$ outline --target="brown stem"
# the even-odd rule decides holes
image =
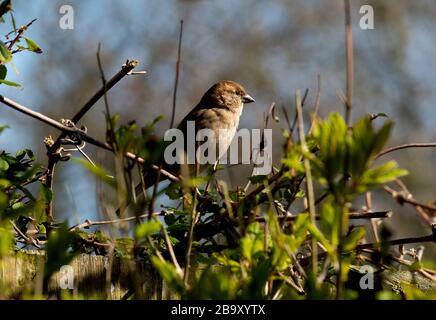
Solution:
[[[375,159],[377,159],[384,155],[389,153],[395,151],[408,148],[431,148],[436,147],[436,143],[411,143],[409,144],[405,144],[392,147],[389,148],[382,151],[376,155]]]
[[[69,231],[75,231],[79,229],[86,228],[88,228],[92,226],[100,225],[104,225],[115,224],[123,222],[133,221],[138,218],[140,219],[147,218],[148,218],[149,214],[147,213],[148,214],[143,214],[138,216],[134,216],[130,217],[117,219],[113,220],[93,221],[86,219],[83,223],[70,227]],[[154,215],[152,216],[159,216],[164,214],[161,212],[156,212],[152,214]]]
[[[66,126],[55,120],[48,117],[41,113],[32,110],[10,99],[0,95],[0,101],[6,105],[18,111],[28,115],[53,127],[61,131],[65,136],[69,135],[73,135],[84,141],[94,145],[105,150],[113,152],[113,148],[108,144],[95,139],[84,132],[84,131],[74,127],[70,127]],[[141,164],[145,163],[144,159],[130,152],[126,152],[124,156]],[[180,178],[175,176],[163,169],[159,171],[168,178],[173,181],[180,181]],[[159,166],[154,165],[151,167],[155,170],[159,170]]]
[[[430,211],[436,212],[436,206],[434,205],[429,205],[421,203],[415,199],[414,199],[410,193],[404,194],[403,192],[399,192],[394,190],[388,186],[384,186],[384,190],[392,195],[392,197],[401,203],[405,202],[411,204],[415,206],[418,206]]]
[[[16,42],[20,39],[25,30],[37,20],[38,19],[34,19],[31,21],[26,25],[19,28],[16,35],[14,39],[11,40],[9,44],[8,49],[11,50]]]
[[[385,218],[390,218],[392,215],[392,211],[379,211],[375,212],[351,212],[348,214],[348,218],[351,219],[364,219]],[[280,216],[278,217],[279,221],[285,220],[286,221],[294,221],[297,219],[298,215],[293,215],[295,216]],[[254,219],[258,222],[263,222],[265,221],[265,217],[258,217]],[[316,220],[320,220],[321,216],[316,214],[315,219]]]
[[[385,241],[373,243],[363,244],[357,245],[356,249],[358,250],[372,248],[379,248],[385,245],[391,246],[403,244],[417,243],[426,242],[435,242],[436,244],[436,240],[434,235],[427,235],[429,236],[415,237],[407,238]]]
[[[173,93],[172,112],[170,126],[170,128],[173,128],[175,119],[176,108],[177,94],[178,85],[179,79],[179,74],[181,59],[181,49],[183,30],[183,20],[181,20],[180,23],[180,30],[178,44],[178,48],[176,65],[175,76],[175,80]]]

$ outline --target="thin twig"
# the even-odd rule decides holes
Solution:
[[[121,68],[121,70],[110,79],[106,83],[106,85],[101,87],[83,106],[72,118],[71,120],[74,124],[81,120],[84,115],[90,110],[101,97],[127,75],[140,63],[135,60],[127,60],[125,64]],[[56,151],[60,147],[61,143],[60,144],[61,139],[65,137],[62,133],[56,140],[52,147],[49,149],[49,153]]]
[[[357,245],[356,249],[359,250],[370,248],[380,248],[383,246],[393,246],[403,244],[419,243],[426,242],[432,242],[436,243],[436,240],[434,235],[427,235],[429,236],[415,237],[405,238],[379,242],[375,243],[370,243]]]
[[[109,127],[110,141],[112,142],[116,149],[118,149],[117,140],[116,142],[115,135],[115,130],[112,121],[112,117],[110,111],[109,104],[107,96],[107,83],[104,72],[101,60],[100,53],[101,47],[101,43],[99,43],[96,55],[97,59],[98,67],[102,84],[103,92],[104,103],[106,114],[107,122]]]
[[[161,224],[161,230],[164,236],[164,239],[166,243],[168,251],[178,274],[181,275],[183,274],[183,271],[178,262],[174,251],[173,246],[169,237],[167,230],[165,226]]]
[[[295,129],[297,124],[298,116],[297,110],[296,110],[292,125],[290,131],[290,133],[291,137]],[[304,108],[305,102],[308,95],[309,89],[306,89],[304,94],[303,97],[301,104],[302,108]]]
[[[315,200],[313,184],[310,163],[306,156],[304,157],[303,162],[306,178],[306,185],[308,197],[309,216],[312,224],[315,225],[316,217]],[[303,153],[308,153],[309,149],[306,143],[304,128],[304,122],[302,110],[300,90],[297,90],[296,95],[296,105],[298,118],[299,136],[300,141]],[[312,271],[312,276],[314,280],[314,284],[316,285],[317,272],[318,268],[317,253],[317,240],[313,237],[311,241]]]
[[[31,244],[35,246],[35,247],[39,249],[40,247],[38,241],[38,239],[34,239],[34,238],[30,236],[31,237],[26,236],[16,225],[11,219],[10,222],[13,227],[14,231],[26,241],[26,244]]]
[[[347,127],[351,127],[351,114],[353,103],[354,77],[354,70],[353,47],[353,41],[351,19],[350,0],[344,0],[345,18],[345,39],[346,61],[346,99],[347,97],[346,106],[346,119]]]
[[[410,144],[405,144],[392,147],[389,148],[382,151],[376,155],[375,159],[377,159],[386,154],[399,150],[410,148],[432,148],[436,147],[436,143],[408,143]]]
[[[22,35],[27,28],[33,24],[37,19],[35,18],[26,25],[21,27],[17,30],[17,33],[15,37],[11,40],[9,44],[8,49],[11,50],[14,45],[22,36]],[[16,31],[12,31],[11,33],[14,32]]]
[[[417,206],[419,206],[425,209],[436,212],[436,206],[434,205],[430,205],[421,203],[415,199],[414,199],[410,193],[405,195],[401,192],[396,191],[391,188],[388,186],[383,186],[384,190],[392,195],[392,197],[400,202],[404,202]]]
[[[105,150],[113,152],[113,148],[108,144],[95,139],[87,134],[82,130],[75,127],[68,127],[57,121],[44,115],[44,114],[34,111],[0,94],[0,102],[18,111],[28,115],[53,127],[61,131],[64,137],[68,135],[72,135],[80,139],[96,146]],[[151,166],[155,170],[160,170],[161,174],[173,181],[180,181],[182,177],[177,177],[167,171],[163,169],[159,169],[159,167],[155,165]],[[124,156],[141,164],[145,163],[144,159],[130,152],[126,152]]]
[[[378,233],[377,222],[376,218],[371,218],[370,220],[371,228],[374,238],[375,241],[378,242],[380,241]],[[372,212],[372,196],[371,192],[366,192],[365,196],[366,206],[367,211],[370,213]]]
[[[111,220],[94,221],[87,219],[82,223],[74,226],[70,227],[69,231],[73,231],[84,228],[88,228],[92,226],[103,225],[115,224],[123,222],[132,221],[133,221],[138,218],[141,219],[148,218],[148,212],[147,214],[143,214],[138,216],[138,217],[134,216],[130,217]],[[152,216],[159,216],[166,215],[162,212],[156,212],[152,214],[154,215]]]
[[[131,73],[134,68],[138,65],[138,61],[132,60],[127,60],[125,64],[122,66],[120,71],[116,74],[90,98],[78,112],[71,119],[72,123],[76,124],[95,104],[102,96],[122,79],[127,75]],[[59,149],[61,146],[61,140],[67,136],[64,130],[47,150],[48,159],[47,172],[45,179],[45,185],[51,190],[53,187],[53,178],[55,170],[56,165],[59,160]],[[49,201],[46,205],[46,214],[49,219],[53,219],[53,208],[52,201]]]
[[[317,76],[317,83],[316,96],[314,106],[314,111],[312,115],[312,120],[311,125],[309,129],[308,134],[311,134],[313,130],[315,121],[319,111],[320,102],[321,84],[321,77],[319,73]]]
[[[194,238],[194,228],[197,222],[199,217],[199,213],[197,210],[197,193],[194,193],[193,206],[191,214],[191,222],[189,231],[188,236],[188,244],[186,254],[186,262],[184,274],[184,282],[186,286],[188,283],[189,275],[189,271],[191,260],[191,254],[192,246]]]
[[[392,211],[388,210],[390,211],[386,211],[364,212],[352,212],[348,213],[348,219],[356,220],[357,219],[365,219],[384,218],[388,218],[392,217]],[[294,215],[290,216],[278,216],[279,221],[285,220],[286,221],[294,221],[297,219],[298,215]],[[258,222],[263,222],[265,221],[265,217],[257,217],[254,219]],[[321,216],[316,214],[315,219],[316,221],[321,220]],[[303,212],[299,214],[304,214],[304,212]]]
[[[180,23],[180,29],[178,45],[177,60],[176,65],[175,78],[173,95],[172,112],[170,126],[170,128],[173,128],[175,119],[176,107],[177,94],[179,78],[179,74],[181,59],[181,47],[182,43],[183,27],[183,20],[181,20]]]
[[[344,0],[345,22],[345,44],[346,66],[346,90],[345,117],[347,128],[351,128],[351,114],[353,103],[354,75],[353,44],[351,18],[350,0]],[[340,214],[338,231],[339,233],[339,238],[338,251],[341,252],[343,245],[344,230],[346,226],[346,214],[345,216],[347,201],[346,197],[344,197]],[[342,297],[343,286],[344,268],[342,258],[339,254],[338,269],[338,274],[336,284],[336,298],[338,299]],[[343,180],[343,187],[346,191],[349,160],[349,149],[347,145],[345,150]],[[347,135],[349,135],[351,131],[347,130]]]

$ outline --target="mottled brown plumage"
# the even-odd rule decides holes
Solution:
[[[233,81],[225,80],[213,85],[203,96],[200,101],[182,121],[178,127],[184,134],[186,140],[187,138],[187,125],[188,121],[195,121],[195,130],[194,138],[200,129],[211,129],[218,138],[217,144],[220,144],[217,160],[226,152],[236,132],[243,109],[244,104],[254,102],[254,100],[245,90],[241,85]],[[180,165],[167,165],[163,159],[162,167],[173,174],[180,175]],[[154,183],[156,179],[155,174],[148,173],[145,179],[147,187]],[[195,165],[190,165],[190,174],[194,173]],[[225,133],[219,129],[226,129]],[[185,141],[185,148],[189,141]]]

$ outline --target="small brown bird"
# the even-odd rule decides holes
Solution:
[[[238,127],[244,104],[251,103],[255,101],[245,90],[241,85],[233,81],[223,80],[213,85],[203,96],[200,101],[182,121],[178,127],[184,135],[185,143],[184,142],[185,153],[188,144],[193,142],[186,140],[190,137],[196,137],[199,130],[204,129],[211,129],[215,136],[214,144],[216,142],[216,161],[220,159],[226,152],[230,145],[234,137]],[[167,164],[164,158],[162,161],[162,168],[175,175],[179,175],[181,172],[180,164]],[[156,172],[149,172],[145,177],[146,188],[156,182]],[[187,123],[191,121],[195,124],[195,132],[190,135],[187,132],[190,127]],[[189,166],[189,175],[195,174],[195,163]],[[161,175],[160,182],[166,178]],[[206,167],[202,164],[201,171]],[[196,159],[194,155],[193,159]]]

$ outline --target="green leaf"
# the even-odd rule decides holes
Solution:
[[[168,285],[183,288],[183,281],[180,275],[178,274],[174,265],[168,262],[160,260],[157,256],[151,256],[151,261],[154,266],[162,277],[163,279]]]
[[[3,189],[4,189],[10,186],[11,184],[11,182],[9,180],[5,179],[0,179],[0,190]]]
[[[181,187],[180,183],[176,182],[172,182],[163,190],[165,190],[165,194],[170,198],[168,199],[174,200],[178,199],[182,196],[181,191]]]
[[[13,210],[17,210],[22,208],[26,205],[25,204],[21,202],[17,202],[13,204],[12,207]]]
[[[26,37],[24,37],[25,40],[27,45],[27,49],[33,52],[40,54],[42,53],[42,50],[36,42]]]
[[[113,187],[116,187],[116,182],[115,178],[108,173],[103,167],[97,165],[95,166],[86,160],[85,159],[77,158],[73,158],[72,160],[80,164],[86,168],[103,181],[109,185]]]
[[[108,240],[108,238],[103,231],[99,230],[96,230],[95,233],[95,240],[99,242],[100,243],[106,243]]]
[[[245,237],[241,239],[241,250],[244,257],[250,262],[252,261],[252,258],[257,258],[258,254],[263,252],[264,248],[264,236],[263,231],[259,223],[254,223],[249,225],[247,229],[247,233]]]
[[[343,248],[344,251],[349,251],[354,249],[357,245],[358,241],[362,239],[365,235],[365,228],[361,227],[357,227],[353,229],[352,230],[348,236],[344,239]]]
[[[296,194],[295,197],[298,198],[303,198],[307,195],[306,194],[304,189],[300,189]]]
[[[315,239],[316,239],[326,248],[327,252],[331,255],[335,254],[331,245],[325,237],[323,233],[319,230],[315,224],[309,223],[308,225],[308,229],[309,231]]]
[[[20,87],[21,87],[21,84],[14,82],[6,80],[0,80],[0,84],[4,84],[9,86]]]
[[[160,222],[156,220],[151,220],[153,221],[148,221],[144,223],[139,224],[136,229],[136,237],[138,238],[142,238],[150,235],[159,231],[160,231],[161,227],[161,226]]]
[[[43,184],[41,184],[40,191],[40,198],[44,203],[48,203],[52,201],[53,197],[53,191],[47,186]]]
[[[6,161],[2,159],[0,159],[0,171],[7,171],[9,168],[9,163]]]
[[[7,69],[5,65],[0,65],[0,80],[4,80],[6,77],[7,73]]]
[[[74,233],[70,232],[66,224],[64,224],[59,228],[51,231],[48,240],[46,248],[47,256],[47,262],[45,270],[45,278],[48,279],[54,272],[58,271],[61,266],[66,265],[73,259],[76,254],[77,253],[70,251],[74,244],[75,237]]]
[[[338,174],[342,174],[346,147],[346,139],[347,127],[343,118],[339,113],[332,113],[327,120],[323,121],[320,120],[315,123],[313,133],[313,137],[319,146],[319,160],[315,159],[312,159],[311,154],[303,155],[306,157],[314,164],[313,170],[314,176],[325,178],[330,184],[334,184]]]
[[[12,54],[5,44],[4,42],[0,41],[0,60],[1,62],[6,63],[10,62],[12,59]]]
[[[20,162],[27,154],[29,158],[29,159],[34,160],[34,156],[33,152],[29,149],[23,149],[18,151],[17,151],[15,156]]]
[[[10,228],[0,227],[0,259],[5,256],[6,256],[11,253],[13,249],[14,241],[14,234],[12,230]]]
[[[249,180],[252,184],[256,184],[261,183],[267,180],[267,176],[265,175],[257,175],[249,177]]]
[[[0,133],[1,133],[6,129],[10,127],[7,125],[0,125]]]
[[[371,188],[378,186],[378,185],[392,181],[400,177],[408,174],[408,170],[397,168],[397,163],[394,161],[390,161],[386,163],[373,169],[370,169],[364,172],[359,182],[358,192],[363,192]]]
[[[321,228],[323,232],[330,241],[333,247],[339,245],[339,227],[341,216],[339,209],[332,200],[331,198],[327,198],[327,199],[324,203],[321,208]]]
[[[16,22],[15,21],[14,16],[12,12],[10,12],[11,20],[12,25],[15,32],[17,32]]]
[[[387,141],[393,126],[393,122],[389,121],[389,122],[385,123],[375,135],[374,140],[372,151],[372,155],[374,156],[380,152]]]

